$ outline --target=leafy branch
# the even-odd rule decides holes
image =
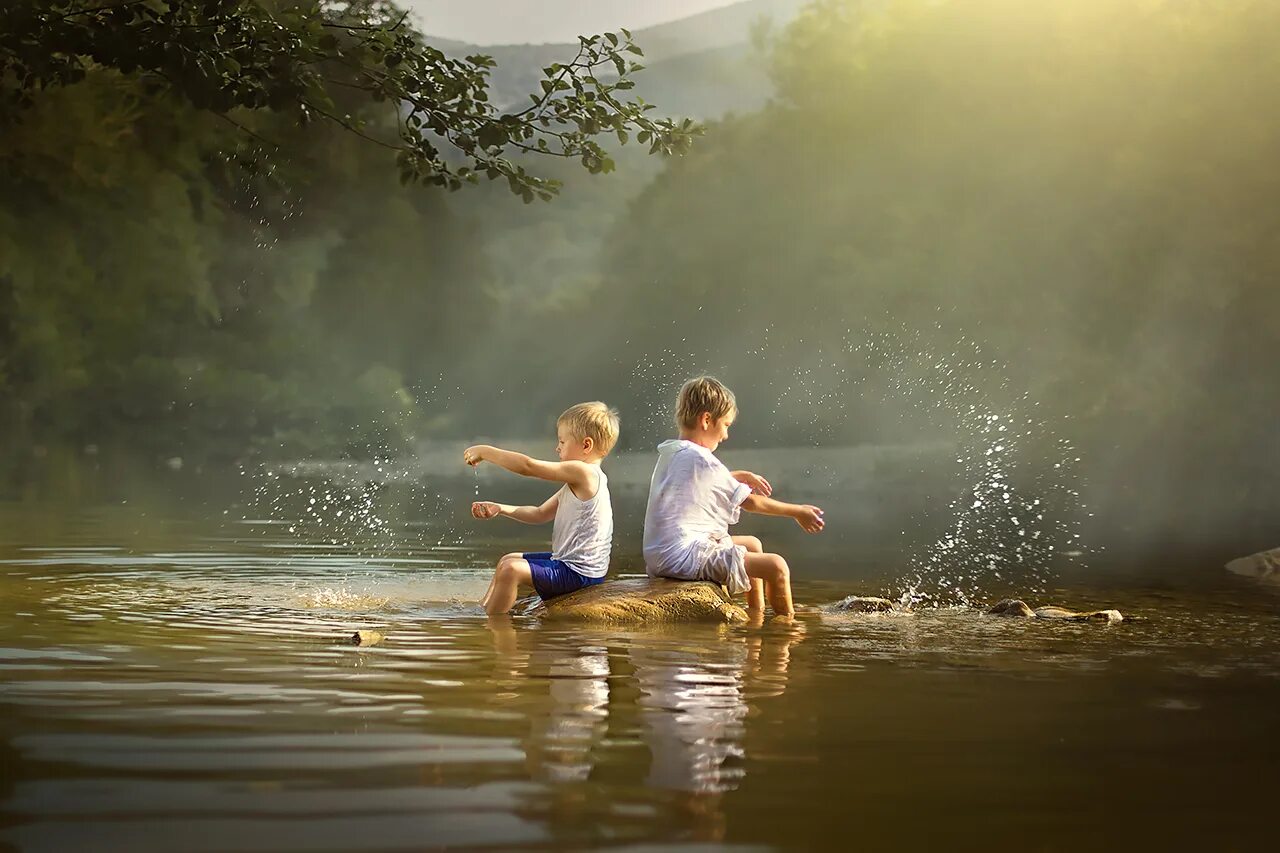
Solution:
[[[18,120],[40,90],[74,84],[93,70],[110,69],[154,82],[198,107],[219,114],[251,133],[250,122],[233,114],[268,110],[292,115],[300,125],[323,120],[396,151],[401,180],[456,189],[479,178],[506,179],[512,191],[527,201],[550,198],[560,190],[560,183],[529,174],[513,157],[522,154],[578,159],[590,173],[610,172],[615,164],[598,139],[607,134],[625,144],[633,137],[655,154],[684,153],[702,129],[691,121],[652,117],[653,105],[625,96],[641,66],[630,58],[643,55],[627,30],[580,38],[577,54],[567,62],[549,64],[527,108],[502,112],[488,101],[489,74],[495,62],[483,54],[454,59],[425,43],[405,22],[407,14],[386,0],[134,0],[113,4],[83,0],[11,0],[0,12],[0,123]],[[368,118],[369,104],[386,104],[395,116],[393,138],[382,138],[385,127]]]

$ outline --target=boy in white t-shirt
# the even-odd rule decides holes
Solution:
[[[739,520],[740,510],[793,518],[806,532],[815,533],[824,528],[823,511],[815,506],[784,503],[770,498],[771,486],[766,479],[747,471],[731,471],[713,455],[738,415],[734,393],[713,377],[703,376],[685,382],[678,395],[676,417],[681,437],[661,443],[651,483],[644,527],[644,554],[648,575],[687,580],[710,580],[726,585],[732,594],[747,592],[747,609],[762,612],[766,596],[776,615],[789,617],[794,613],[787,562],[779,555],[765,552],[758,537],[729,535],[728,527]]]
[[[616,443],[619,432],[618,413],[599,401],[570,406],[557,420],[557,462],[540,461],[527,455],[487,445],[475,445],[464,450],[464,461],[473,467],[486,460],[517,474],[565,484],[540,506],[513,506],[480,500],[472,504],[472,515],[479,520],[503,515],[532,525],[554,520],[551,552],[508,553],[499,560],[487,591],[480,601],[490,615],[507,613],[515,602],[520,586],[531,586],[544,601],[603,581],[608,569],[613,533],[613,518],[607,478],[600,464]]]

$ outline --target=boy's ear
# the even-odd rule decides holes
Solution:
[[[704,430],[709,430],[712,424],[713,419],[709,412],[702,412],[699,416],[699,425]]]
[[[587,436],[582,439],[582,445],[584,452],[589,453],[594,449],[594,441],[591,437]]]

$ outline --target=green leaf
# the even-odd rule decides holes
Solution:
[[[480,147],[487,149],[501,147],[507,144],[509,137],[507,130],[497,123],[489,123],[482,126],[476,135],[476,139]]]

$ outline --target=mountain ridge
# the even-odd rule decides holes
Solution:
[[[751,32],[758,20],[769,19],[778,27],[792,20],[809,0],[747,0],[631,32],[635,41],[644,52],[645,70],[636,75],[637,94],[658,106],[661,114],[679,114],[701,119],[715,118],[728,111],[756,108],[769,96],[769,83],[762,70],[752,64]],[[502,110],[523,104],[531,92],[537,92],[545,65],[569,60],[578,50],[575,43],[481,45],[426,35],[427,42],[454,57],[480,54],[492,57],[498,65],[490,71],[491,101]]]

